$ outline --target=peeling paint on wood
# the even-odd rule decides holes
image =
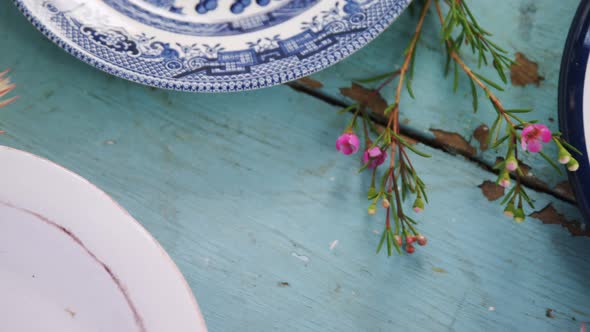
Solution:
[[[351,88],[340,88],[340,93],[344,96],[348,97],[356,102],[361,105],[365,105],[371,109],[374,113],[382,115],[383,114],[388,105],[384,98],[382,97],[380,93],[375,90],[368,89],[356,83],[352,83]]]
[[[483,194],[488,200],[489,201],[494,201],[498,199],[504,195],[505,188],[499,185],[494,182],[487,180],[478,186],[481,190]]]
[[[561,225],[569,231],[572,235],[579,236],[590,236],[590,230],[587,229],[577,221],[573,220],[574,221],[567,220],[565,216],[557,211],[552,204],[549,204],[539,211],[534,212],[529,216],[538,219],[544,223],[542,224],[557,224]]]
[[[435,135],[435,139],[445,146],[451,151],[456,151],[473,157],[476,153],[476,149],[462,136],[457,133],[452,132],[448,132],[440,129],[429,129]]]
[[[544,77],[539,75],[539,67],[537,63],[530,60],[521,52],[517,52],[515,60],[513,64],[511,65],[510,70],[511,81],[513,85],[518,86],[524,86],[530,84],[534,84],[539,86],[541,81],[544,80]]]
[[[554,188],[556,192],[560,193],[565,196],[569,197],[570,199],[575,200],[575,196],[572,188],[568,180],[565,181],[559,182]]]
[[[479,142],[479,147],[480,151],[484,151],[488,149],[488,145],[487,142],[489,134],[489,129],[487,125],[483,124],[481,124],[475,129],[473,133],[473,137]]]
[[[308,88],[315,89],[319,89],[323,87],[323,84],[319,81],[310,77],[305,77],[298,79],[297,82]]]

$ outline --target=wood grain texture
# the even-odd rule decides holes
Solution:
[[[494,34],[493,40],[506,49],[514,59],[518,51],[538,64],[539,75],[545,77],[538,85],[509,86],[506,91],[497,93],[507,108],[534,108],[537,119],[546,124],[553,130],[558,130],[557,117],[557,88],[561,57],[568,31],[579,1],[573,0],[560,1],[558,5],[552,0],[524,0],[504,1],[472,0],[469,5],[484,27]],[[473,137],[474,130],[483,123],[490,126],[495,118],[495,112],[483,93],[479,93],[479,114],[473,114],[469,83],[465,77],[461,77],[458,92],[452,93],[452,75],[445,79],[443,45],[440,41],[438,17],[430,14],[426,19],[423,35],[417,50],[415,76],[413,86],[417,100],[412,100],[406,93],[401,100],[401,117],[406,120],[406,128],[426,137],[432,137],[431,128],[458,133],[477,147],[478,143]],[[397,69],[401,66],[403,53],[415,26],[417,15],[412,16],[407,11],[387,30],[373,42],[341,63],[312,76],[324,85],[323,93],[348,101],[337,90],[342,87],[349,86],[352,80],[374,76]],[[524,156],[525,163],[533,165],[533,173],[552,188],[567,177],[554,174],[554,170],[538,156]],[[480,152],[479,156],[491,166],[497,155],[505,155],[505,150]],[[394,96],[395,84],[384,89],[383,95],[391,102]],[[476,69],[477,59],[465,52],[467,62]],[[480,70],[490,77],[497,77],[490,70]],[[556,155],[556,149],[547,149],[548,155]]]
[[[22,99],[0,112],[1,143],[42,155],[86,177],[113,196],[158,239],[181,268],[197,297],[211,331],[575,331],[582,320],[590,321],[590,244],[587,238],[573,238],[560,225],[543,225],[533,218],[520,225],[504,218],[496,202],[488,202],[478,186],[491,175],[465,160],[417,144],[434,158],[414,160],[429,185],[431,204],[421,217],[429,245],[412,256],[391,257],[374,254],[382,224],[381,217],[369,217],[363,204],[370,178],[355,174],[360,162],[338,154],[333,146],[349,115],[336,116],[333,106],[285,87],[232,95],[198,95],[150,89],[106,75],[72,58],[34,31],[8,2],[0,2],[0,67],[12,66]],[[532,195],[539,209],[552,201],[557,210],[570,219],[581,218],[574,207],[533,191]],[[448,99],[448,106],[463,101],[442,90],[425,91],[431,102]],[[417,117],[427,123],[455,123],[443,120],[466,112],[441,113],[439,118]],[[332,87],[345,85],[345,64],[331,71],[341,81]],[[531,90],[522,94],[532,98],[537,92]],[[348,65],[354,75],[354,57]],[[553,318],[545,316],[551,308]]]

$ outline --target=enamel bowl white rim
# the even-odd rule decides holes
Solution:
[[[60,299],[46,299],[50,302],[61,301],[61,295],[55,289],[65,292],[94,292],[98,300],[83,297],[79,305],[80,309],[67,307],[67,303],[59,303],[78,325],[94,321],[113,325],[118,319],[132,325],[134,330],[141,332],[206,332],[206,327],[197,303],[188,284],[175,264],[158,242],[126,211],[104,192],[82,177],[48,160],[29,153],[5,146],[0,146],[0,230],[11,232],[17,229],[36,230],[42,242],[46,239],[55,238],[55,243],[61,243],[60,247],[51,247],[51,242],[43,243],[35,243],[35,234],[16,240],[4,238],[5,242],[0,244],[0,262],[9,262],[2,272],[10,274],[10,269],[36,269],[37,264],[40,271],[33,284],[28,280],[17,280],[18,285],[43,285],[44,277],[53,283],[51,292]],[[11,299],[0,300],[0,307],[7,316],[17,316],[23,312],[9,312],[13,307],[9,301],[24,302],[21,296],[15,294]],[[97,307],[100,303],[110,305],[107,295],[110,291],[120,304],[113,303],[113,307],[119,305],[122,309],[110,316],[103,316],[114,309]],[[81,259],[66,261],[50,253],[53,249]],[[48,319],[55,327],[62,328],[54,317],[45,317],[39,314],[36,320]],[[65,298],[82,298],[77,294],[63,294]],[[110,331],[129,331],[128,328],[116,327]],[[50,260],[55,264],[47,268],[41,265]],[[94,271],[94,275],[78,275],[83,272]],[[10,250],[11,243],[22,251]],[[93,280],[102,280],[102,284],[92,285]],[[63,284],[63,276],[70,280],[70,284]],[[30,261],[38,256],[42,256],[37,263]],[[93,331],[101,326],[88,325]],[[42,254],[34,253],[44,246]],[[7,327],[0,321],[0,330]],[[30,292],[30,286],[23,286],[26,291]],[[102,317],[91,317],[101,312]],[[9,288],[9,292],[18,292],[13,288]],[[34,308],[37,303],[27,303]],[[61,331],[73,330],[64,327]]]

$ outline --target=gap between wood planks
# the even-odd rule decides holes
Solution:
[[[411,138],[427,146],[444,152],[451,155],[461,155],[467,160],[477,165],[489,173],[499,174],[481,158],[470,154],[464,151],[457,150],[449,151],[449,146],[444,143],[403,126],[401,126],[400,130],[402,134]],[[286,84],[288,86],[296,91],[300,92],[321,100],[331,105],[344,108],[350,105],[338,99],[294,81]],[[523,185],[538,192],[544,193],[562,201],[575,205],[577,204],[574,199],[541,183],[535,178],[522,178]],[[384,117],[373,114],[370,114],[371,120],[383,126],[387,126],[387,121]]]

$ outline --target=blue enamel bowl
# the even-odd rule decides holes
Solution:
[[[581,1],[568,35],[562,60],[559,87],[559,97],[558,101],[560,129],[567,141],[582,151],[584,156],[575,155],[581,165],[577,172],[568,172],[579,207],[584,217],[585,224],[590,224],[590,161],[589,157],[590,133],[590,65],[589,61],[590,51],[590,1]]]

